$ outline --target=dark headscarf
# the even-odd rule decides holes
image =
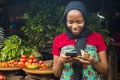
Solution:
[[[80,1],[71,1],[66,7],[64,13],[64,20],[66,32],[68,34],[69,38],[73,38],[77,39],[77,41],[75,45],[75,49],[79,56],[80,55],[81,55],[80,49],[84,49],[86,44],[86,37],[91,33],[93,32],[91,30],[87,28],[88,24],[88,14],[85,4]],[[83,30],[77,35],[74,35],[69,29],[68,27],[67,29],[66,22],[66,17],[68,13],[70,10],[79,10],[83,15],[85,22],[85,26]],[[73,64],[73,71],[74,73],[73,74],[74,80],[82,80],[82,64],[78,61],[74,61]]]

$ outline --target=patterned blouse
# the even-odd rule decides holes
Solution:
[[[94,32],[93,33],[89,35],[86,39],[86,47],[87,48],[83,49],[93,56],[99,61],[98,54],[100,51],[105,50],[106,50],[106,45],[104,41],[104,39],[101,34]],[[59,55],[63,52],[70,52],[74,50],[74,46],[76,42],[75,39],[70,39],[67,35],[66,33],[63,33],[61,34],[56,37],[55,38],[53,44],[52,54],[57,56],[61,56]],[[100,76],[97,72],[92,66],[93,65],[83,65],[83,72],[82,70],[83,76],[82,75],[83,79],[84,80],[101,80],[100,77]],[[73,75],[72,77],[73,73],[72,62],[71,62],[64,64],[64,66],[62,74],[60,78],[60,80],[74,80],[72,79]]]
[[[82,70],[83,74],[83,80],[101,80],[100,77],[100,75],[96,72],[92,66],[93,65],[83,65],[83,72]],[[64,63],[64,67],[60,80],[74,80],[72,78],[74,77],[72,76],[73,74],[72,62],[70,62],[65,64]],[[85,51],[86,51],[90,54],[96,58],[96,60],[100,60],[99,59],[97,55],[97,51],[96,53],[97,50],[95,46],[87,45],[86,46]],[[74,46],[72,45],[67,45],[69,46],[65,46],[61,49],[61,53],[64,52],[70,52],[74,50]]]

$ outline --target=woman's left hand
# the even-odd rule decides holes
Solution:
[[[98,61],[94,58],[96,57],[94,57],[89,54],[88,56],[78,56],[78,59],[76,60],[78,60],[84,64],[92,64],[93,65],[97,63]]]

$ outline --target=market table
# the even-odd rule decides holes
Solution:
[[[42,69],[30,69],[24,68],[23,70],[26,72],[27,76],[26,75],[25,80],[55,80],[55,76],[54,76],[52,68]]]
[[[22,69],[19,67],[0,67],[0,74],[3,74],[7,79],[8,80],[14,80],[12,79],[19,80],[24,80],[24,76],[18,75],[17,75]]]

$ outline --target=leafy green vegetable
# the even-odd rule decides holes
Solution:
[[[9,36],[5,41],[4,39],[4,46],[0,52],[0,61],[15,60],[21,59],[20,58],[22,54],[26,54],[28,57],[32,52],[32,47],[26,42],[28,41],[23,40],[19,37],[16,35],[11,35],[13,36]]]

